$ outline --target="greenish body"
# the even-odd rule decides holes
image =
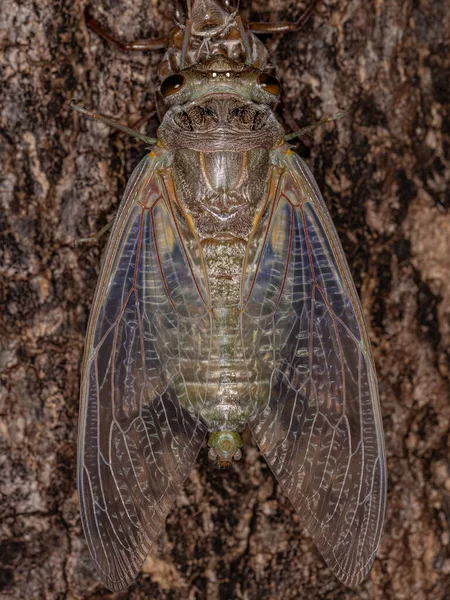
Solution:
[[[245,427],[253,410],[267,402],[269,391],[269,373],[267,368],[253,356],[245,356],[244,348],[254,347],[254,330],[242,327],[241,312],[244,301],[245,271],[249,243],[268,200],[271,166],[271,151],[282,143],[284,133],[273,112],[279,90],[275,94],[265,91],[258,82],[259,70],[240,62],[236,62],[220,54],[183,72],[183,83],[178,91],[164,100],[164,117],[157,136],[165,148],[173,152],[172,170],[177,198],[184,214],[189,216],[204,259],[204,278],[207,282],[211,313],[210,331],[201,350],[203,356],[192,365],[184,365],[183,372],[192,373],[192,381],[186,382],[189,404],[211,432],[241,432]],[[218,441],[214,449],[221,448]]]
[[[173,166],[178,199],[192,219],[204,257],[211,307],[211,332],[204,344],[202,359],[184,371],[195,373],[195,379],[188,387],[190,400],[211,432],[222,430],[239,432],[243,430],[256,403],[266,402],[268,397],[268,380],[261,380],[261,370],[250,357],[244,355],[244,348],[253,346],[252,339],[244,340],[241,325],[241,312],[243,289],[243,266],[249,241],[254,225],[265,205],[270,171],[270,151],[260,149],[244,152],[226,152],[204,153],[191,150],[176,151]],[[253,336],[253,331],[248,331],[247,335]]]

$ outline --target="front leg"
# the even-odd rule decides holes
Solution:
[[[257,34],[274,34],[279,33],[283,34],[301,29],[307,22],[310,18],[321,0],[312,0],[310,5],[301,15],[297,21],[293,23],[285,22],[264,23],[258,22],[250,22],[248,26],[249,30]]]
[[[125,51],[142,51],[162,49],[166,48],[169,44],[169,40],[166,36],[157,38],[137,40],[126,42],[116,38],[111,34],[102,28],[95,19],[93,19],[86,11],[85,16],[87,26],[101,37],[109,42],[113,43],[118,48]]]

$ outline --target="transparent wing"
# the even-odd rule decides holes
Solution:
[[[182,239],[192,239],[193,233],[179,229],[187,225],[175,215],[172,195],[169,155],[159,150],[145,158],[136,169],[128,185],[107,250],[93,305],[88,331],[83,369],[78,458],[78,486],[83,526],[90,550],[105,584],[112,590],[122,590],[133,581],[160,529],[173,502],[196,458],[206,432],[204,426],[191,414],[195,412],[192,404],[202,400],[187,393],[186,380],[196,362],[197,346],[192,340],[209,334],[209,314],[205,302],[207,293],[200,283],[204,278]]]
[[[335,229],[313,178],[302,160],[291,152],[276,153],[280,171],[277,195],[273,199],[273,213],[263,235],[255,236],[253,257],[249,262],[245,297],[244,328],[258,331],[257,344],[260,354],[260,364],[269,365],[269,401],[253,414],[250,425],[260,449],[326,561],[337,577],[347,585],[356,585],[366,576],[373,562],[381,534],[385,508],[386,478],[381,416],[373,361],[359,302]]]

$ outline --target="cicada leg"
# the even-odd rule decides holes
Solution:
[[[85,17],[87,26],[101,37],[109,42],[113,43],[118,48],[125,51],[142,51],[162,49],[166,48],[169,44],[169,40],[166,36],[157,38],[154,38],[125,42],[115,37],[100,26],[95,19],[94,19],[87,13],[85,13]]]
[[[86,238],[80,238],[74,241],[74,244],[93,243],[97,243],[112,227],[115,221],[116,217],[115,215],[109,222],[96,233]]]
[[[247,58],[246,62],[250,64],[251,58],[251,51],[249,43],[248,36],[245,30],[245,28],[243,24],[241,16],[237,16],[235,20],[238,26],[244,47],[246,52]]]
[[[124,132],[134,138],[144,142],[144,143],[152,145],[156,144],[159,141],[155,138],[151,138],[142,134],[138,131],[125,126],[121,124],[117,121],[111,118],[93,111],[90,111],[80,106],[72,99],[70,106],[83,115],[93,120],[100,121],[113,128]]]
[[[314,123],[303,128],[296,132],[284,136],[284,141],[289,141],[295,138],[300,138],[304,135],[308,133],[318,127],[326,124],[330,122],[335,121],[346,115],[346,110],[336,114],[330,117],[326,117]]]
[[[302,14],[297,21],[293,23],[285,22],[262,23],[258,22],[250,22],[248,26],[249,30],[257,34],[273,34],[279,33],[283,34],[301,29],[308,21],[313,14],[317,6],[321,0],[313,0],[310,5]]]

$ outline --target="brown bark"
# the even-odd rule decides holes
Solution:
[[[389,477],[387,517],[383,541],[369,579],[356,590],[346,589],[331,575],[254,446],[230,470],[217,471],[203,453],[168,519],[166,530],[144,566],[144,573],[123,597],[162,599],[351,599],[442,599],[450,597],[450,473],[448,464],[450,303],[449,91],[450,71],[450,3],[427,0],[325,0],[304,30],[278,38],[267,38],[284,86],[283,118],[287,127],[299,126],[346,109],[347,118],[315,131],[313,144],[299,146],[314,171],[338,229],[361,295],[377,363],[385,428]],[[104,244],[76,244],[76,240],[99,231],[114,214],[126,182],[145,148],[99,124],[85,121],[67,106],[72,98],[131,124],[154,111],[155,72],[162,52],[123,54],[86,29],[83,13],[87,1],[3,0],[1,13],[0,188],[2,206],[1,273],[2,284],[1,337],[1,535],[0,599],[113,598],[99,585],[80,526],[75,484],[76,438],[80,362],[86,325]],[[126,39],[159,35],[170,29],[165,2],[101,0],[90,8],[105,27]],[[301,7],[287,0],[253,1],[251,20],[297,17]],[[153,116],[145,129],[154,136],[157,123]]]

